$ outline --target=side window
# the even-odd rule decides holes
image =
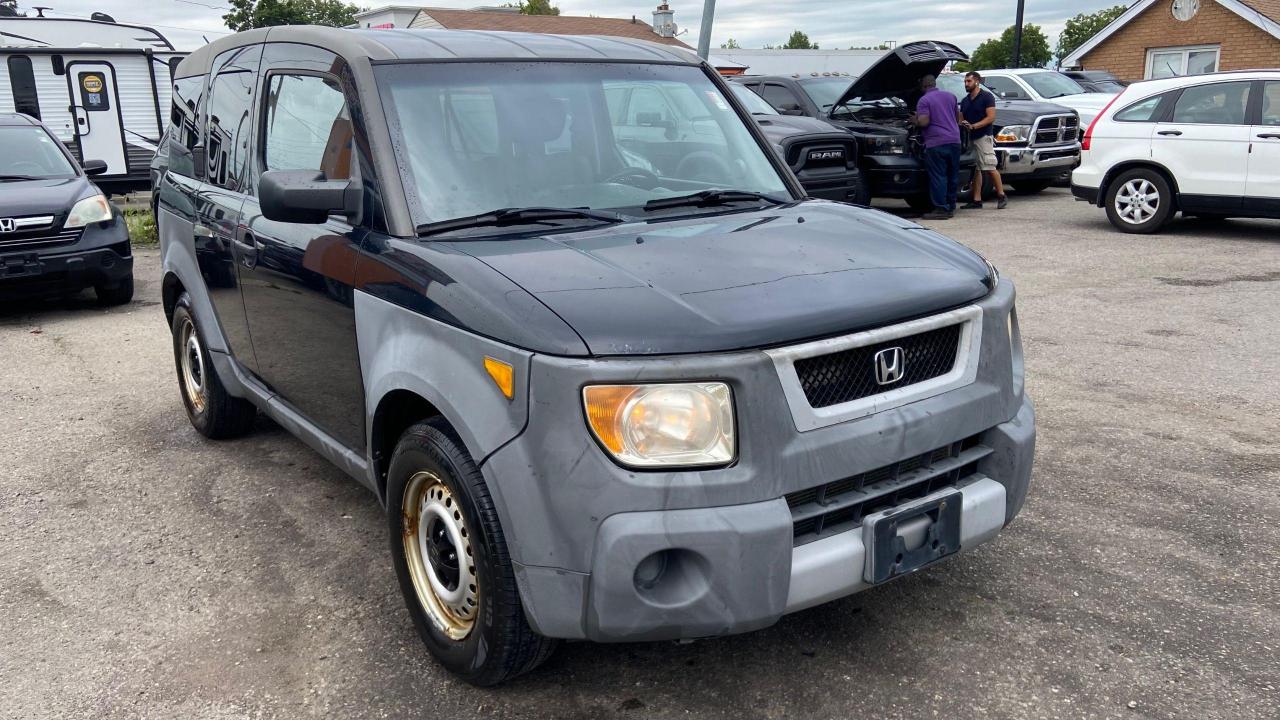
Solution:
[[[350,177],[353,136],[353,126],[348,113],[343,93],[337,82],[331,78],[312,75],[275,74],[268,78],[264,115],[263,156],[266,170],[315,170],[323,172],[327,179],[346,179]]]
[[[1150,122],[1154,121],[1156,114],[1165,95],[1158,95],[1135,103],[1117,112],[1113,119],[1117,121],[1128,122]]]
[[[1000,98],[1009,99],[1027,99],[1027,95],[1019,85],[1011,79],[1004,77],[993,77],[984,77],[984,84]]]
[[[202,144],[202,130],[199,118],[203,97],[204,75],[175,79],[172,92],[170,138],[170,171],[189,177],[195,176],[191,152],[196,146]]]
[[[760,93],[763,98],[772,106],[777,110],[781,111],[785,109],[793,109],[797,107],[801,107],[800,102],[793,92],[784,86],[773,84],[764,84],[761,88]]]
[[[1280,126],[1280,81],[1269,81],[1265,83],[1262,101],[1261,125],[1268,126]]]
[[[208,181],[221,187],[234,190],[240,189],[246,166],[250,135],[252,100],[261,50],[259,46],[250,46],[229,51],[215,61],[216,74],[210,84],[207,108],[206,152]]]
[[[1250,81],[1207,84],[1185,88],[1174,106],[1172,121],[1176,123],[1241,125],[1246,124],[1249,96],[1252,86]]]
[[[7,63],[14,105],[16,112],[25,114],[37,119],[41,117],[32,63],[29,57],[20,55],[10,56]]]

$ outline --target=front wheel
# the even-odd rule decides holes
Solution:
[[[1160,174],[1145,167],[1124,172],[1109,185],[1106,196],[1106,209],[1109,220],[1119,230],[1127,233],[1146,234],[1158,232],[1168,221],[1173,214],[1174,202],[1169,182]]]
[[[95,286],[95,293],[99,304],[106,306],[122,305],[130,302],[134,294],[134,278],[130,276],[112,285],[101,285]]]
[[[1026,195],[1032,195],[1041,193],[1045,190],[1052,184],[1052,180],[1045,180],[1020,180],[1011,182],[1012,186],[1016,189],[1019,194]]]
[[[926,193],[922,195],[915,195],[905,198],[908,205],[914,211],[923,213],[928,212],[934,209],[934,204],[930,195]]]
[[[525,617],[501,525],[482,474],[451,428],[438,418],[415,425],[403,434],[392,456],[388,476],[387,501],[391,551],[400,586],[416,629],[431,654],[449,671],[477,686],[495,685],[537,667],[550,656],[557,642],[534,633]]]

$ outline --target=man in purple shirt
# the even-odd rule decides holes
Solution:
[[[961,148],[958,101],[954,95],[936,87],[936,78],[932,75],[924,75],[920,81],[920,88],[923,94],[919,99],[913,121],[921,129],[925,148],[925,161],[929,176],[930,196],[935,209],[924,215],[924,219],[939,220],[952,218],[956,208]]]

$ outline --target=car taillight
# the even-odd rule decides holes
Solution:
[[[1088,151],[1091,147],[1091,142],[1094,130],[1097,124],[1103,117],[1109,109],[1119,98],[1121,94],[1118,94],[1111,99],[1098,115],[1096,115],[1086,130],[1082,143],[1082,151]]]

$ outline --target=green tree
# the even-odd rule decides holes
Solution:
[[[1126,5],[1119,5],[1092,13],[1081,13],[1066,21],[1065,27],[1058,40],[1056,51],[1056,56],[1059,63],[1127,10]]]
[[[955,69],[959,71],[1010,68],[1013,64],[1013,50],[1015,27],[1010,25],[999,37],[986,40],[970,55],[971,59],[970,63],[957,63]],[[1052,55],[1047,38],[1039,25],[1025,24],[1023,31],[1021,53],[1021,67],[1043,67],[1051,61]]]
[[[725,42],[720,45],[721,49],[741,49],[739,44],[734,38],[730,38]]]
[[[221,17],[227,26],[236,32],[257,28],[285,25],[321,25],[341,27],[355,23],[354,16],[360,9],[355,5],[336,0],[229,0],[231,11]]]
[[[519,5],[521,14],[530,15],[552,15],[556,16],[560,15],[560,9],[556,6],[551,5],[550,0],[527,0],[527,2],[522,1]]]
[[[786,43],[782,45],[782,49],[819,49],[818,44],[810,41],[808,36],[803,32],[795,29]]]

